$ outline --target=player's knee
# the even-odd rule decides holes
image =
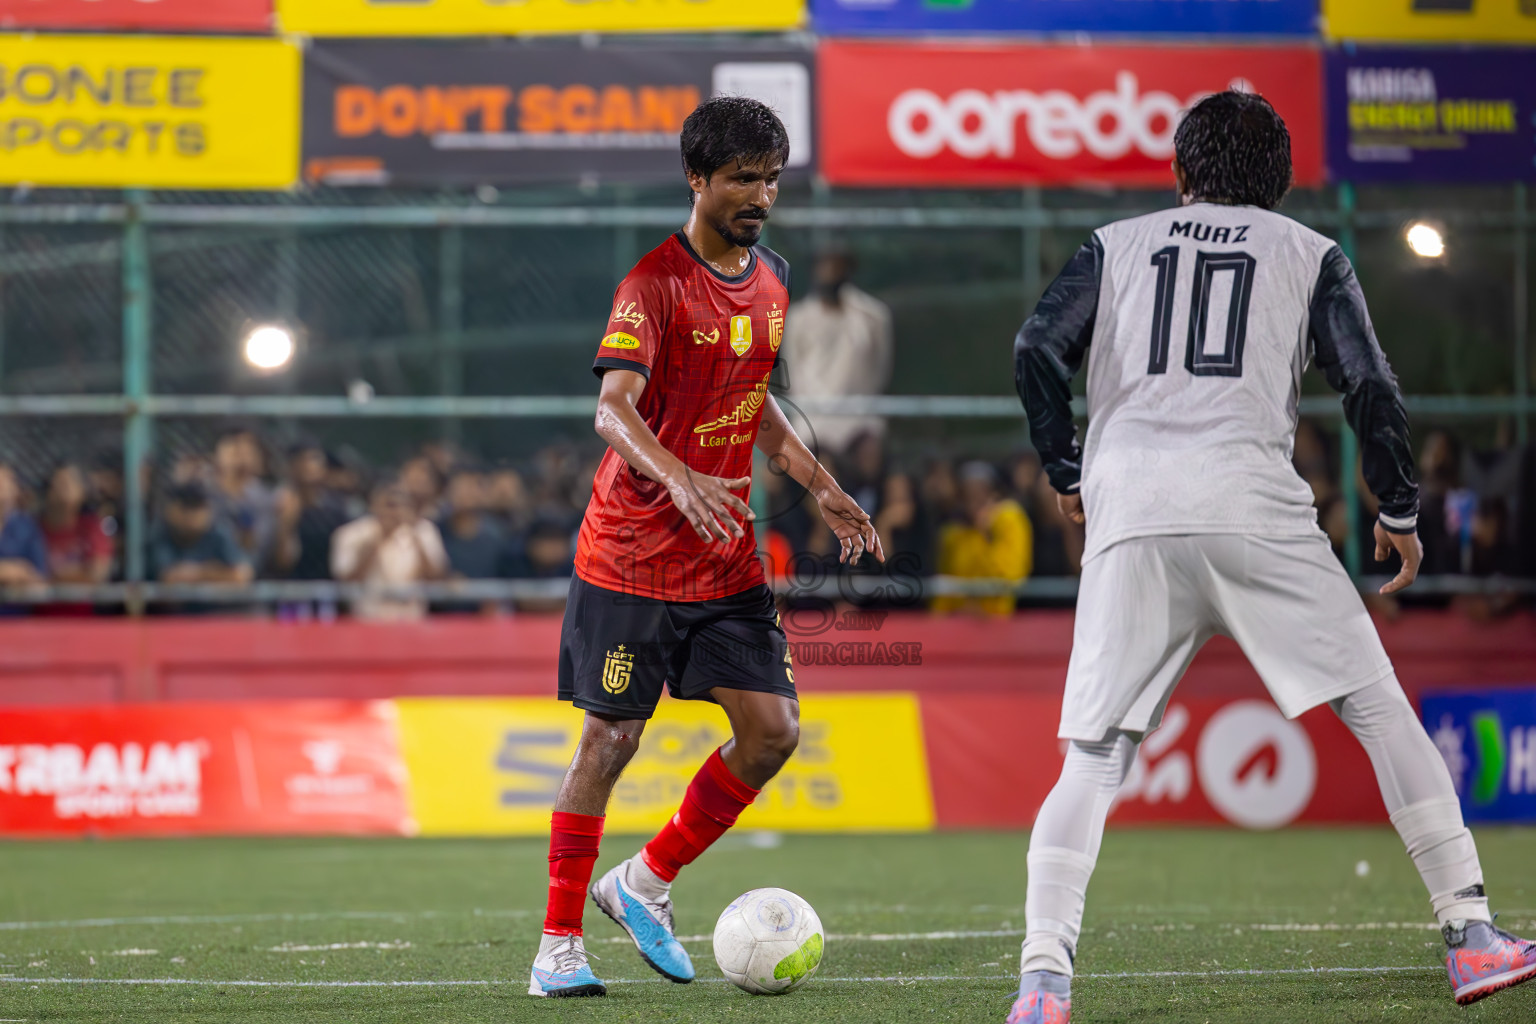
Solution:
[[[643,723],[604,720],[589,716],[583,731],[581,756],[590,767],[604,777],[616,780],[637,752]]]
[[[799,724],[791,718],[779,722],[762,725],[752,730],[750,735],[742,738],[742,749],[748,760],[761,769],[776,771],[786,762],[798,746],[799,738]]]

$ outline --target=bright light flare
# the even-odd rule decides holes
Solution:
[[[284,368],[292,359],[295,352],[295,340],[291,330],[274,324],[255,327],[247,336],[243,347],[244,357],[251,366],[259,370],[272,371]]]
[[[1413,223],[1407,230],[1405,237],[1408,246],[1412,252],[1423,258],[1436,259],[1441,258],[1445,252],[1445,245],[1442,233],[1434,226],[1421,222]]]

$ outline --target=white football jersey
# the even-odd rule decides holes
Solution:
[[[1019,338],[1019,384],[1048,473],[1059,490],[1072,491],[1077,472],[1087,521],[1087,558],[1128,537],[1186,534],[1315,535],[1318,529],[1311,490],[1291,465],[1301,375],[1315,349],[1330,383],[1361,405],[1395,406],[1395,412],[1352,409],[1351,421],[1364,437],[1381,419],[1386,443],[1368,451],[1367,477],[1383,503],[1384,521],[1411,530],[1417,505],[1401,402],[1371,329],[1352,269],[1333,241],[1280,214],[1255,207],[1199,203],[1110,224],[1098,231],[1046,294]],[[1061,442],[1060,403],[1085,348],[1088,361],[1088,430],[1079,463]]]

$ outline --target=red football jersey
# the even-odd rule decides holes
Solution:
[[[777,361],[789,299],[789,264],[763,245],[752,248],[749,268],[736,278],[721,274],[700,259],[680,231],[644,257],[622,282],[593,369],[598,375],[615,368],[638,371],[649,379],[636,409],[664,447],[697,472],[726,478],[749,477],[770,375]],[[751,529],[733,543],[702,541],[660,484],[640,475],[610,448],[601,461],[578,537],[575,571],[584,580],[603,588],[669,601],[701,601],[731,595],[765,582]]]

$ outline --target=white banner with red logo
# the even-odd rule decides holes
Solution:
[[[979,45],[825,42],[818,51],[818,100],[823,174],[834,184],[870,186],[937,186],[1102,185],[1172,187],[1173,137],[1182,111],[1207,94],[1229,88],[1253,90],[1268,98],[1288,123],[1297,185],[1319,185],[1323,178],[1321,72],[1319,53],[1310,47],[1246,47]]]

